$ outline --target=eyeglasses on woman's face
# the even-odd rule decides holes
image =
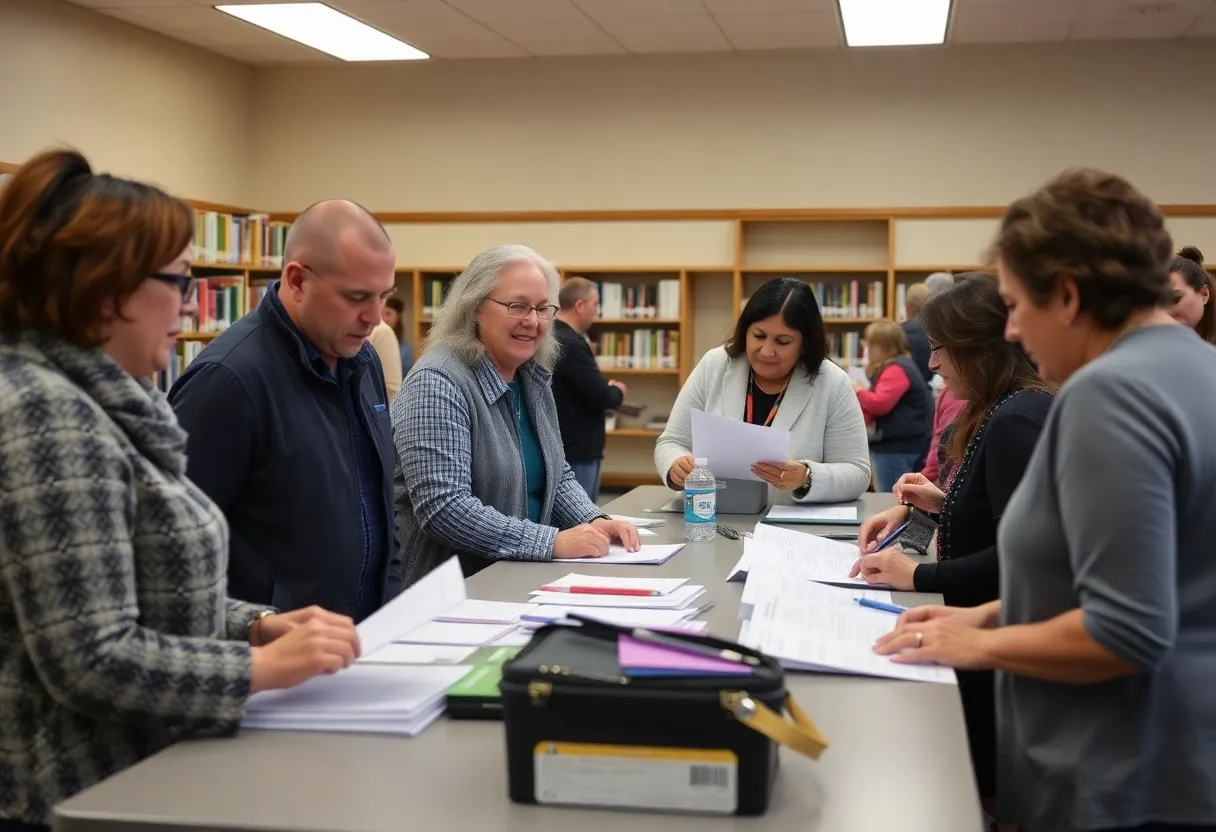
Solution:
[[[535,312],[539,320],[552,321],[559,310],[558,306],[551,304],[544,304],[536,306],[520,302],[504,302],[491,298],[487,299],[505,308],[509,317],[516,319],[525,319],[530,312]]]
[[[183,302],[189,302],[195,298],[197,291],[197,282],[194,275],[187,273],[173,273],[155,272],[150,275],[151,279],[176,285],[181,294]]]

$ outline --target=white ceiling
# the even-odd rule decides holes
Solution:
[[[440,59],[494,58],[826,48],[845,48],[835,0],[325,0],[329,4]],[[1216,0],[954,0],[948,42],[954,44],[1216,37]],[[252,64],[337,63],[334,59],[209,8],[214,3],[289,2],[285,0],[69,0],[133,24]]]

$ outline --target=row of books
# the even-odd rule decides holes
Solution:
[[[864,367],[866,362],[864,346],[860,332],[854,331],[850,332],[828,332],[828,350],[830,359],[846,370],[851,368]]]
[[[663,279],[654,284],[624,284],[617,282],[595,281],[599,292],[600,306],[599,317],[607,319],[645,319],[676,320],[681,315],[680,292],[680,281],[676,279]]]
[[[164,371],[156,374],[154,378],[154,384],[161,391],[167,393],[174,383],[184,372],[189,363],[199,355],[205,346],[204,342],[191,341],[178,343],[178,349],[170,362],[170,366]]]
[[[196,260],[214,263],[226,263],[273,267],[281,266],[289,223],[271,220],[264,214],[235,215],[211,211],[197,211],[194,246]]]
[[[605,332],[592,342],[598,366],[604,370],[621,369],[652,370],[677,369],[679,365],[679,330],[640,328],[625,332]]]
[[[247,297],[245,284],[242,275],[201,278],[197,280],[197,293],[198,315],[182,317],[182,330],[188,332],[208,333],[222,331],[240,319],[249,307],[246,302]]]

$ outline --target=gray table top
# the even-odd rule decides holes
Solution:
[[[789,674],[788,688],[832,744],[816,762],[785,748],[772,808],[765,817],[741,819],[522,806],[508,801],[502,723],[440,720],[416,738],[247,730],[234,739],[185,741],[71,798],[56,808],[54,827],[65,832],[109,832],[113,830],[315,830],[319,832],[374,832],[415,828],[464,832],[669,832],[673,830],[798,829],[808,832],[898,829],[902,832],[978,832],[982,826],[957,689],[952,686],[831,675]],[[736,638],[741,584],[723,580],[742,552],[742,543],[719,537],[714,542],[690,544],[663,566],[596,566],[597,573],[680,576],[705,585],[715,605],[706,615],[713,634]],[[577,563],[503,563],[488,568],[467,580],[470,598],[523,601],[538,584],[570,572]],[[640,487],[606,507],[609,512],[639,516],[672,496],[663,486]],[[669,521],[645,542],[682,541],[683,516],[660,514]],[[889,494],[866,494],[862,502],[867,515],[892,504]],[[719,522],[750,531],[759,516],[719,516]],[[899,592],[901,604],[937,602],[939,597]]]

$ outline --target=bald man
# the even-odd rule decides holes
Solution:
[[[288,610],[316,605],[361,621],[401,591],[401,564],[394,523],[392,478],[395,458],[384,373],[374,348],[367,341],[395,284],[395,251],[385,230],[364,208],[345,200],[320,201],[300,214],[287,235],[282,273],[256,309],[213,339],[173,386],[168,397],[188,435],[188,475],[225,513],[230,527],[229,596]]]

